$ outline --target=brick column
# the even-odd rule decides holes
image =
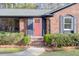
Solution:
[[[50,33],[50,19],[49,18],[51,17],[47,17],[46,20],[46,32],[47,34]]]
[[[20,18],[19,21],[19,29],[20,33],[26,34],[26,19],[24,18]]]

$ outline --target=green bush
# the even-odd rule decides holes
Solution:
[[[75,46],[79,45],[79,33],[75,33],[74,36],[74,42],[73,42]]]
[[[55,36],[55,41],[58,47],[67,46],[71,46],[75,44],[75,40],[74,42],[75,38],[75,35],[73,34],[54,34]]]
[[[63,42],[64,46],[70,46],[72,41],[70,36],[68,35],[70,34],[63,34]]]
[[[58,47],[60,47],[65,44],[63,42],[63,37],[62,36],[64,35],[60,34],[55,34],[54,37],[53,41],[55,42]]]
[[[49,45],[52,43],[52,35],[51,34],[47,34],[45,35],[44,36],[44,40],[48,46]]]
[[[26,46],[27,43],[28,45],[30,41],[30,37],[28,36],[24,36],[23,41],[23,42]]]
[[[63,34],[57,33],[59,34],[47,34],[44,36],[44,40],[46,43],[51,45],[52,44],[56,44],[57,47],[68,46],[79,46],[79,33],[69,34],[65,33],[67,34]]]
[[[74,41],[75,38],[74,34],[68,34],[68,35],[70,39],[68,39],[69,43],[68,47],[69,46],[74,46],[75,42]],[[67,46],[67,45],[66,44],[66,46]]]
[[[20,33],[16,33],[4,32],[0,32],[0,45],[8,45],[15,44],[20,41],[23,37]]]

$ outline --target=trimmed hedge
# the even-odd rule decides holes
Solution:
[[[20,33],[16,33],[8,32],[0,32],[0,45],[10,45],[15,44],[20,41],[23,37],[24,36]]]
[[[48,44],[49,42],[52,47],[52,44],[56,44],[57,47],[68,46],[79,46],[79,33],[69,34],[63,34],[57,33],[59,34],[46,34],[44,37],[45,44],[46,42],[48,46]]]

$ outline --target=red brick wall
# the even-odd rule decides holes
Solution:
[[[50,17],[47,17],[46,20],[46,33],[50,33]]]
[[[19,23],[19,31],[25,34],[26,32],[26,31],[27,27],[26,29],[27,25],[26,27],[27,22],[26,18],[20,18]]]
[[[79,4],[74,4],[76,5],[73,5],[69,7],[57,12],[58,13],[55,13],[53,17],[50,17],[51,20],[50,25],[51,23],[51,27],[50,30],[51,28],[51,33],[59,33],[59,18],[60,16],[64,16],[68,14],[69,14],[76,17],[76,31],[79,32]]]

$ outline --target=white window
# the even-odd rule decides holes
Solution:
[[[72,29],[73,31],[73,25],[74,27],[73,22],[73,17],[71,16],[65,16],[63,20],[63,25],[64,31],[67,30],[71,31]]]

